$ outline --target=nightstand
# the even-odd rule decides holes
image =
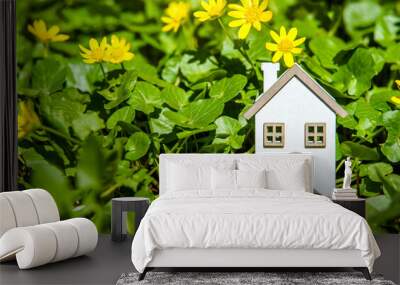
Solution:
[[[345,208],[354,212],[365,218],[365,199],[361,198],[357,198],[357,199],[332,199],[333,202],[338,204]]]
[[[149,198],[137,197],[121,197],[119,198],[112,198],[112,221],[111,225],[112,241],[121,241],[125,240],[126,236],[126,214],[129,210],[135,212],[135,226],[137,230],[141,220],[144,216],[150,204]]]

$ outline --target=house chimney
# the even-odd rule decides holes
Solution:
[[[261,64],[261,68],[263,71],[264,81],[263,88],[264,88],[263,92],[266,92],[277,80],[278,76],[278,72],[280,68],[280,64],[279,63],[265,62]]]

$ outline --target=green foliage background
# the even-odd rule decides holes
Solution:
[[[368,198],[368,219],[375,232],[400,232],[400,111],[389,99],[400,94],[394,85],[394,79],[400,79],[400,1],[329,1],[271,0],[269,6],[274,14],[273,21],[265,25],[260,33],[252,31],[246,42],[236,41],[234,45],[225,35],[216,21],[200,24],[192,19],[177,33],[162,33],[160,18],[168,2],[159,0],[85,0],[45,1],[17,1],[18,32],[17,36],[18,86],[19,101],[25,108],[20,107],[20,116],[25,122],[19,144],[19,183],[21,187],[43,187],[54,195],[63,217],[84,216],[91,218],[102,232],[110,231],[110,198],[120,196],[146,196],[155,199],[158,189],[158,154],[166,152],[254,152],[254,122],[245,120],[241,115],[252,103],[261,91],[262,82],[238,50],[238,46],[243,46],[254,64],[260,69],[260,62],[271,60],[271,54],[264,47],[266,41],[270,41],[269,29],[277,30],[281,25],[298,27],[300,36],[307,37],[304,53],[296,60],[325,87],[350,114],[347,118],[338,119],[337,140],[338,178],[343,176],[342,158],[350,154],[355,160],[353,180],[361,195]],[[128,38],[136,57],[122,68],[120,65],[105,65],[107,80],[103,77],[99,65],[84,64],[79,54],[78,43],[86,46],[90,37],[99,39],[115,34]],[[65,43],[51,43],[47,57],[42,45],[26,29],[35,19],[44,19],[49,26],[56,24],[72,38]],[[191,1],[193,11],[199,8],[199,1]],[[234,38],[238,30],[228,30]],[[226,23],[230,17],[224,16],[222,20]]]

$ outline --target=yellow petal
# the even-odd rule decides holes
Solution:
[[[242,19],[240,20],[234,20],[230,22],[229,22],[228,26],[229,24],[229,27],[237,27],[241,26],[246,23],[246,20]]]
[[[391,99],[391,101],[397,105],[400,105],[400,97],[398,96],[392,96]]]
[[[123,59],[125,60],[123,61],[128,61],[132,59],[133,59],[134,55],[134,54],[130,52],[126,52],[128,53],[125,53]]]
[[[281,40],[280,36],[274,31],[272,31],[271,29],[270,34],[273,40],[277,43],[279,43]]]
[[[253,26],[256,30],[260,31],[261,29],[261,23],[258,21],[257,21],[253,23]]]
[[[294,59],[292,53],[288,52],[285,52],[284,55],[284,61],[287,67],[292,67],[294,63]]]
[[[294,54],[300,54],[302,52],[302,48],[292,48],[291,52]]]
[[[271,20],[272,18],[273,13],[270,11],[265,11],[267,12],[263,12],[260,17],[260,21],[265,22],[267,22]]]
[[[400,80],[396,80],[395,83],[396,83],[398,88],[400,89]]]
[[[201,3],[201,5],[206,11],[210,9],[210,5],[205,1],[201,1],[200,5]]]
[[[89,46],[91,50],[94,50],[98,48],[99,46],[99,45],[96,39],[92,38],[89,40]]]
[[[281,58],[283,54],[281,51],[276,51],[272,58],[273,63],[274,62],[278,62]]]
[[[203,11],[198,11],[194,13],[194,15],[197,19],[198,17],[200,21],[205,21],[209,19],[210,17],[208,13]]]
[[[228,5],[229,9],[241,11],[245,11],[245,8],[244,7],[237,4],[230,4]]]
[[[307,38],[303,37],[301,38],[300,38],[296,40],[293,42],[294,46],[298,46],[305,42],[305,39]]]
[[[174,20],[171,18],[167,17],[163,16],[162,18],[161,16],[161,21],[165,23],[170,23]]]
[[[80,48],[82,52],[86,53],[90,53],[90,50],[79,44],[79,48]]]
[[[266,44],[265,46],[267,50],[273,51],[277,51],[277,44],[271,43],[266,43]]]
[[[227,14],[230,16],[236,18],[245,18],[245,14],[241,11],[231,11]]]
[[[112,47],[113,46],[118,46],[119,44],[119,40],[117,36],[116,35],[112,35],[111,40]]]
[[[251,24],[249,23],[245,23],[247,24],[242,25],[240,29],[239,30],[238,35],[239,39],[245,39],[247,37],[251,27]]]
[[[101,40],[100,47],[101,49],[105,49],[108,45],[107,42],[107,38],[105,37],[103,37],[102,42]]]
[[[48,32],[51,36],[55,36],[60,30],[58,26],[55,25],[51,27],[48,31]]]
[[[268,0],[264,0],[259,7],[259,9],[263,11],[264,10],[267,8],[268,4]]]
[[[47,31],[46,25],[44,21],[42,20],[38,20],[40,21],[34,21],[34,27],[37,33],[46,33]]]
[[[280,37],[282,38],[286,37],[286,30],[284,26],[281,26],[280,29]]]
[[[287,35],[290,40],[293,41],[294,41],[296,37],[298,32],[297,29],[298,28],[291,28],[289,31],[288,35]]]
[[[162,30],[163,32],[167,32],[173,29],[173,26],[170,24],[166,24],[168,25],[163,26]]]
[[[69,39],[69,36],[64,34],[60,34],[55,36],[51,39],[53,42],[61,42],[65,41]]]
[[[28,25],[28,31],[32,33],[34,35],[36,35],[36,32],[33,26],[32,25]]]
[[[240,0],[243,6],[245,7],[249,7],[250,5],[250,1],[252,0]]]

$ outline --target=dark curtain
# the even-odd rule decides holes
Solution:
[[[12,191],[17,190],[17,138],[17,106],[16,83],[16,62],[15,21],[16,17],[15,10],[15,0],[0,0],[0,192],[5,191]]]

